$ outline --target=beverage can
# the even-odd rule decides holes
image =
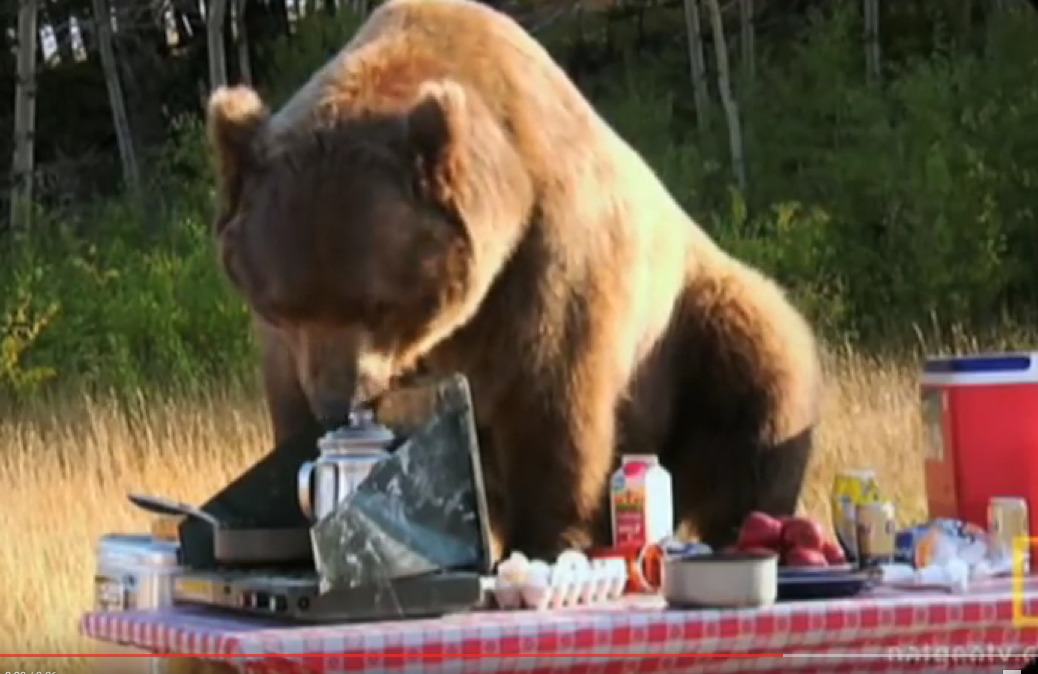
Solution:
[[[988,509],[988,530],[993,546],[1000,555],[1012,555],[1018,538],[1030,536],[1028,507],[1026,499],[1019,497],[994,497],[989,500]],[[1027,551],[1030,546],[1025,544],[1025,569],[1030,567]]]
[[[854,562],[859,558],[858,541],[857,506],[866,503],[879,503],[880,495],[874,470],[846,470],[837,474],[834,480],[831,496],[833,525],[838,541],[844,549],[849,561]]]
[[[892,562],[895,558],[897,550],[897,534],[894,505],[888,502],[879,502],[875,503],[860,503],[855,510],[857,538],[857,550],[859,559],[863,565]]]
[[[610,502],[613,543],[615,547],[642,549],[647,545],[661,541],[673,535],[674,523],[671,477],[654,455],[625,455],[619,468],[615,472],[611,481]]]

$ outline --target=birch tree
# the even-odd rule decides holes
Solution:
[[[227,84],[227,74],[224,35],[224,27],[227,10],[227,0],[210,0],[208,12],[206,18],[210,92],[214,91],[219,87]]]
[[[237,41],[239,68],[242,81],[246,84],[252,84],[251,62],[249,52],[249,46],[247,28],[245,20],[245,12],[247,0],[235,0],[234,11],[234,19],[235,37]]]
[[[38,0],[20,0],[18,7],[15,106],[12,169],[12,187],[10,203],[10,224],[15,231],[24,231],[31,226],[34,179],[34,143],[37,76],[38,17],[39,9]]]
[[[691,81],[693,88],[697,122],[698,127],[701,133],[706,132],[708,125],[709,97],[707,83],[705,62],[703,50],[699,0],[684,0],[684,9],[689,57]]]
[[[125,186],[134,194],[138,193],[140,178],[125,101],[113,44],[110,8],[106,0],[92,0],[95,34],[106,84]]]
[[[880,68],[879,23],[879,5],[878,0],[863,0],[864,6],[865,45],[866,69],[868,80],[873,83],[879,81]]]
[[[728,131],[733,173],[739,190],[745,195],[747,185],[741,128],[738,107],[731,91],[728,57],[721,12],[718,0],[705,0],[710,17],[715,51],[719,93],[721,98],[727,120]]]
[[[755,41],[754,18],[755,11],[753,0],[739,0],[741,62],[745,84],[750,83],[755,76]]]

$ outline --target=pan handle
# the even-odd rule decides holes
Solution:
[[[312,480],[312,476],[315,465],[314,461],[305,461],[300,467],[297,479],[297,488],[299,505],[304,516],[308,519],[313,520]]]
[[[205,521],[215,529],[219,529],[221,525],[219,521],[215,516],[191,505],[157,497],[129,494],[128,499],[135,505],[141,508],[157,514],[193,517]]]

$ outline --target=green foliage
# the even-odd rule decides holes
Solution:
[[[977,48],[936,35],[923,52],[902,49],[908,56],[887,62],[883,82],[871,85],[865,78],[860,24],[849,3],[834,3],[826,14],[816,14],[804,34],[780,44],[759,43],[756,80],[733,83],[739,93],[750,186],[745,195],[734,189],[723,112],[715,103],[705,135],[697,132],[680,40],[648,57],[620,45],[624,63],[601,69],[585,87],[602,113],[643,155],[693,217],[734,254],[780,279],[820,328],[836,341],[925,342],[921,335],[957,335],[955,324],[980,332],[1011,317],[1027,317],[1034,300],[1038,244],[1033,195],[1038,179],[1038,90],[1031,83],[1038,66],[1038,23],[1030,13],[991,20]],[[257,362],[244,304],[229,288],[217,263],[211,232],[213,180],[198,120],[182,119],[152,178],[154,198],[144,206],[116,200],[97,207],[89,237],[60,226],[37,228],[50,233],[13,243],[0,260],[0,390],[16,398],[61,385],[115,388],[208,386],[213,380],[250,378]],[[348,40],[358,20],[345,12],[333,19],[318,14],[303,21],[292,38],[274,44],[269,55],[276,77],[264,87],[273,105],[281,103]]]
[[[194,122],[180,130],[181,142],[173,145],[159,166],[177,168],[194,179],[159,179],[168,189],[172,207],[165,209],[160,228],[151,221],[155,214],[122,200],[101,204],[91,218],[99,224],[88,238],[73,233],[59,223],[38,223],[54,234],[13,240],[0,269],[0,387],[15,396],[30,395],[53,383],[108,389],[166,388],[182,390],[220,378],[248,377],[255,359],[245,307],[226,283],[219,267],[210,228],[211,181],[201,145],[202,132]],[[191,147],[187,158],[180,150]]]
[[[1003,320],[1007,311],[1017,315],[1032,311],[1038,243],[1032,195],[1038,166],[1038,93],[1028,82],[1038,63],[1038,46],[1032,38],[1038,28],[1033,12],[995,16],[987,27],[983,48],[977,53],[940,46],[923,55],[888,64],[884,82],[872,86],[866,79],[861,51],[861,28],[854,4],[836,3],[826,15],[816,14],[801,40],[788,41],[782,50],[761,46],[755,82],[739,83],[750,187],[747,195],[734,193],[721,110],[710,110],[712,125],[707,138],[694,138],[694,120],[665,113],[677,96],[639,72],[638,84],[619,96],[621,110],[634,104],[636,111],[611,118],[653,165],[689,211],[726,247],[787,283],[802,306],[831,337],[860,339],[901,339],[932,318],[945,326],[958,322],[979,330]],[[674,156],[695,157],[693,171],[674,163]],[[666,143],[667,135],[687,139],[679,145]]]
[[[281,37],[274,41],[270,48],[271,80],[267,93],[273,106],[279,106],[322,65],[342,49],[360,25],[362,18],[348,7],[343,7],[333,16],[321,13],[308,14],[295,24],[295,36]]]

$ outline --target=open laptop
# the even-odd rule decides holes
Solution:
[[[469,559],[457,567],[398,579],[380,579],[349,588],[341,583],[322,593],[321,576],[316,569],[267,567],[243,569],[222,568],[184,571],[173,580],[174,603],[211,606],[234,612],[302,622],[367,621],[441,615],[483,607],[495,561],[492,556],[487,504],[470,392],[465,377],[456,376],[443,380],[410,386],[384,395],[376,412],[378,420],[406,439],[389,460],[408,463],[406,453],[420,451],[428,446],[409,442],[443,419],[451,421],[452,443],[439,443],[440,451],[466,453],[451,465],[460,466],[463,484],[444,495],[457,496],[459,488],[475,516],[469,536],[475,542]],[[359,487],[378,488],[380,466]],[[324,519],[313,528],[318,532],[326,523]]]

